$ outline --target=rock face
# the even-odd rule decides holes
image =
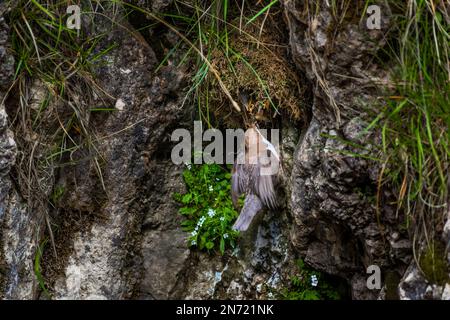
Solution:
[[[12,83],[15,68],[14,61],[8,50],[9,30],[3,15],[10,9],[4,4],[0,4],[0,298],[7,299],[30,299],[34,298],[35,280],[33,269],[33,262],[38,230],[35,213],[28,210],[22,198],[16,189],[9,174],[15,163],[17,150],[13,134],[8,128],[8,118],[5,111],[4,98]]]
[[[246,234],[240,239],[238,247],[232,254],[221,257],[212,257],[202,254],[192,253],[186,267],[186,277],[181,285],[177,286],[174,297],[192,299],[267,299],[274,298],[281,288],[285,287],[287,281],[295,268],[295,257],[285,233],[287,226],[286,216],[281,212],[268,212],[259,215],[255,223],[251,226]]]
[[[385,70],[373,63],[372,57],[380,47],[383,41],[382,30],[369,30],[358,21],[364,7],[356,7],[338,24],[327,2],[321,2],[320,9],[312,10],[303,1],[283,1],[290,30],[290,42],[293,58],[297,66],[313,84],[314,95],[312,109],[312,117],[304,137],[300,142],[295,156],[292,177],[291,210],[295,223],[292,229],[293,243],[298,251],[311,265],[320,270],[343,277],[351,283],[353,299],[377,298],[379,290],[368,290],[366,286],[366,268],[370,265],[379,265],[383,271],[399,268],[400,273],[404,267],[399,259],[409,254],[409,242],[404,243],[397,230],[398,221],[392,218],[392,209],[384,207],[382,221],[377,222],[376,202],[368,196],[375,193],[378,165],[370,159],[370,145],[377,142],[378,137],[362,132],[367,125],[365,106],[372,104],[378,95],[373,81],[382,81],[386,74]],[[365,149],[358,149],[354,145],[365,145]],[[387,29],[388,21],[384,20],[382,24]],[[348,156],[355,153],[363,156],[358,157]]]
[[[141,262],[146,266],[153,263],[154,256],[148,256],[145,246],[149,243],[155,245],[156,252],[165,254],[163,231],[157,228],[151,233],[145,232],[147,226],[152,224],[151,219],[164,223],[156,217],[161,214],[163,220],[165,212],[154,206],[156,201],[163,199],[151,196],[165,190],[160,186],[173,181],[155,169],[159,159],[165,159],[167,153],[165,149],[173,127],[177,125],[183,113],[181,109],[184,74],[173,68],[165,68],[158,75],[153,72],[157,64],[153,50],[139,39],[131,36],[127,31],[118,28],[108,35],[107,43],[117,42],[122,46],[103,58],[110,63],[98,70],[98,81],[115,99],[116,113],[103,120],[96,133],[100,138],[99,152],[106,162],[102,170],[103,187],[97,183],[98,179],[92,165],[86,173],[86,162],[62,174],[67,191],[63,200],[65,214],[78,212],[91,216],[91,220],[85,227],[70,235],[69,250],[62,270],[55,270],[55,297],[61,299],[118,299],[131,298],[140,278]],[[154,296],[163,299],[162,288],[155,283]],[[169,228],[164,238],[173,245],[173,238],[166,238],[177,234]],[[151,260],[142,262],[140,244],[141,239],[145,257]],[[76,187],[71,187],[73,182],[66,177],[75,177]],[[175,255],[168,259],[177,259]],[[154,278],[156,282],[162,279]]]
[[[106,38],[104,43],[119,42],[121,46],[104,57],[108,64],[98,69],[97,80],[115,99],[114,105],[118,111],[104,119],[91,119],[93,125],[97,125],[96,136],[101,137],[99,151],[106,162],[101,170],[104,187],[98,183],[98,177],[93,165],[83,161],[84,153],[75,154],[81,164],[62,170],[57,185],[65,190],[54,218],[63,228],[56,232],[57,251],[63,254],[55,260],[50,249],[45,257],[44,273],[53,291],[53,297],[59,299],[117,299],[132,298],[147,299],[237,297],[245,298],[268,297],[268,288],[278,288],[286,279],[294,260],[290,250],[285,219],[268,214],[260,217],[265,222],[248,235],[245,244],[246,250],[237,250],[232,256],[221,258],[210,257],[206,254],[190,253],[186,245],[186,233],[181,230],[178,209],[172,198],[172,193],[183,191],[182,168],[173,165],[170,159],[170,137],[172,130],[192,121],[189,108],[183,105],[186,83],[186,73],[173,67],[165,67],[155,74],[157,63],[153,50],[139,37],[130,37],[129,33],[119,28]],[[76,216],[80,216],[83,226],[79,225]]]
[[[93,128],[99,143],[95,146],[102,160],[99,168],[94,161],[86,160],[89,150],[79,149],[70,156],[76,165],[64,166],[56,173],[54,190],[62,190],[50,213],[51,220],[57,227],[53,230],[57,257],[48,244],[41,261],[45,285],[54,299],[119,299],[136,298],[145,299],[235,297],[248,298],[268,298],[271,293],[267,290],[279,287],[286,278],[294,259],[289,244],[285,212],[260,215],[261,223],[241,241],[247,245],[228,256],[221,258],[190,252],[185,243],[187,235],[181,230],[177,206],[172,198],[173,192],[183,192],[182,169],[170,161],[170,137],[173,130],[181,126],[189,127],[192,122],[190,107],[183,106],[187,74],[180,69],[169,66],[155,72],[158,62],[152,48],[138,35],[132,36],[122,28],[116,28],[104,41],[105,47],[114,42],[121,43],[120,48],[111,51],[103,57],[105,63],[95,71],[99,87],[107,88],[108,96],[94,95],[94,103],[110,102],[118,111],[107,115],[88,118],[87,125]],[[0,114],[1,211],[1,297],[25,299],[39,298],[38,291],[33,268],[37,245],[45,236],[40,229],[35,228],[37,213],[29,212],[11,182],[10,171],[14,164],[16,150],[13,134],[9,129],[3,104]],[[1,46],[1,98],[11,83],[15,63],[3,47],[7,42],[8,30],[2,19]],[[97,21],[98,32],[110,26],[106,21]],[[39,84],[33,84],[32,92],[39,90]]]
[[[88,118],[88,125],[95,134],[95,153],[88,147],[79,149],[70,156],[74,165],[61,167],[55,174],[55,190],[63,190],[50,213],[54,228],[56,257],[48,244],[41,260],[45,284],[54,299],[270,299],[289,282],[289,278],[295,271],[295,259],[301,257],[314,268],[348,281],[353,299],[397,298],[398,283],[402,277],[398,292],[401,299],[449,298],[449,285],[437,287],[428,284],[411,261],[411,246],[406,234],[398,228],[400,217],[396,217],[395,210],[381,201],[379,212],[375,197],[379,165],[370,159],[375,156],[372,146],[380,141],[376,133],[364,132],[369,118],[365,111],[378,96],[375,83],[385,81],[388,73],[371,58],[383,43],[383,30],[367,30],[360,20],[363,6],[358,6],[342,20],[336,19],[326,1],[312,11],[307,1],[283,0],[282,5],[288,30],[292,58],[297,72],[306,78],[311,91],[310,118],[303,129],[283,118],[282,155],[286,162],[284,182],[287,206],[278,211],[258,214],[250,229],[240,238],[237,249],[220,257],[188,250],[185,242],[187,237],[180,227],[181,218],[171,194],[184,191],[181,168],[170,161],[170,135],[175,128],[191,128],[195,106],[187,106],[185,98],[190,73],[169,60],[168,66],[159,68],[157,49],[136,33],[132,36],[123,28],[114,28],[102,42],[105,48],[115,42],[121,45],[106,54],[95,72],[99,87],[105,88],[108,94],[96,93],[91,101],[99,105],[106,102],[116,111]],[[13,180],[17,149],[13,132],[9,129],[5,105],[0,106],[0,298],[12,299],[46,298],[39,293],[33,265],[37,247],[47,235],[38,226],[38,213],[29,209]],[[14,61],[7,49],[9,30],[3,18],[6,7],[0,3],[0,102],[13,82]],[[368,290],[366,268],[378,264],[384,277],[379,290]],[[173,1],[135,1],[130,2],[158,11],[166,10]],[[99,17],[95,27],[104,32],[111,24]],[[157,35],[171,37],[170,43],[177,43],[176,35],[168,32]],[[444,229],[444,236],[450,237],[448,222]],[[386,191],[380,198],[387,199],[392,196]],[[389,21],[383,20],[382,27],[387,28]],[[124,18],[119,9],[116,19]],[[121,20],[132,31],[132,26]]]

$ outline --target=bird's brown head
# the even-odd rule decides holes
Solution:
[[[265,149],[261,135],[256,128],[256,126],[253,126],[246,130],[245,135],[245,151],[247,163],[257,163],[251,161],[257,161],[257,160],[261,153],[262,153],[267,149]]]

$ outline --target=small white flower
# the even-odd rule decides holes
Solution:
[[[221,221],[223,222],[225,219],[225,217],[221,217],[220,220]]]
[[[205,216],[202,216],[198,222],[197,225],[197,227],[201,227],[205,221],[206,220]]]
[[[318,280],[316,275],[312,275],[311,278],[311,285],[315,287],[318,285]]]
[[[209,189],[210,193],[211,192],[215,189],[212,188],[214,187],[210,185],[208,189]]]
[[[191,234],[191,236],[195,237],[197,234],[197,230],[194,230]]]
[[[191,246],[192,244],[193,246],[198,244],[197,243],[195,240],[192,240],[191,242]]]
[[[226,232],[223,236],[224,239],[227,239],[229,237],[227,233]]]
[[[211,209],[209,209],[207,215],[208,213],[208,215],[211,219],[215,214],[216,213],[215,210]]]

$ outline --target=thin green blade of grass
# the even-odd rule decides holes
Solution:
[[[35,0],[31,0],[32,3],[36,6],[49,17],[53,20],[55,20],[55,18],[53,14],[48,10],[44,7],[38,2]]]
[[[35,256],[34,265],[34,270],[36,278],[41,289],[47,297],[50,297],[50,294],[47,289],[45,283],[41,270],[41,260],[43,253],[43,251],[48,240],[44,240],[37,248]]]
[[[279,0],[274,0],[267,5],[251,18],[250,18],[246,24],[247,25],[251,24],[254,21],[261,15],[265,13],[271,7],[277,3],[278,3]]]

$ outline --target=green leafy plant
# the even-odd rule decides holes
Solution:
[[[337,300],[341,299],[340,293],[329,283],[323,274],[307,266],[303,260],[299,259],[297,262],[299,273],[290,278],[291,284],[289,288],[287,288],[281,292],[281,299],[290,300]]]
[[[183,205],[179,212],[187,219],[182,222],[183,229],[190,233],[187,245],[211,252],[218,249],[223,255],[227,247],[235,248],[235,242],[239,232],[232,230],[232,226],[238,214],[234,208],[231,200],[230,191],[231,187],[230,183],[231,175],[227,170],[216,164],[205,164],[198,166],[189,164],[187,169],[183,173],[184,180],[188,191],[184,194],[175,193],[174,198]]]
[[[51,195],[50,199],[52,204],[57,204],[64,194],[66,190],[65,189],[63,186],[56,186],[52,194]]]

